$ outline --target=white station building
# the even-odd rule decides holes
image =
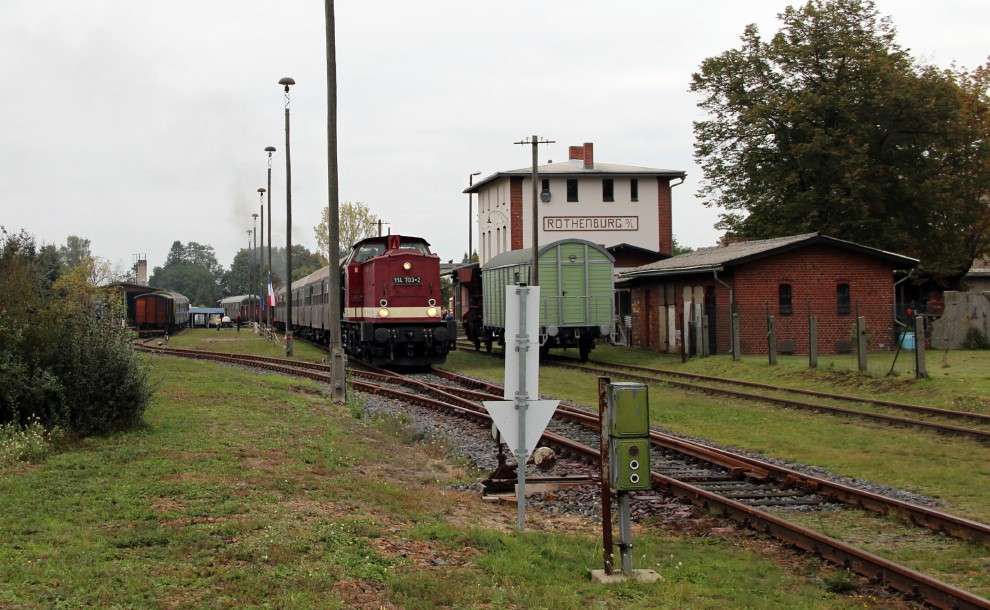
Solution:
[[[538,215],[540,244],[545,244],[564,238],[580,238],[603,245],[615,254],[617,267],[633,266],[672,255],[672,209],[671,188],[683,182],[686,175],[684,171],[595,162],[592,142],[580,146],[569,146],[569,161],[538,166],[539,194]],[[479,243],[478,252],[481,265],[502,252],[530,247],[532,242],[532,206],[531,167],[492,173],[463,192],[477,194]]]

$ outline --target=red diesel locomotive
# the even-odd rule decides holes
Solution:
[[[456,340],[456,321],[442,319],[439,257],[430,252],[428,243],[423,238],[391,235],[367,238],[356,243],[341,264],[342,288],[342,344],[348,354],[374,365],[417,366],[443,362]],[[327,268],[292,283],[293,324],[294,333],[320,343],[327,344],[326,320]],[[279,294],[276,306],[276,325],[285,329],[285,290]]]

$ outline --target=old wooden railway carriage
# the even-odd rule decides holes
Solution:
[[[145,331],[149,330],[172,331],[187,325],[189,318],[189,299],[183,295],[172,291],[163,290],[141,295],[135,298],[135,323],[139,330]]]
[[[224,298],[219,301],[220,306],[224,309],[224,315],[230,318],[233,323],[239,320],[244,323],[259,321],[259,315],[262,315],[263,309],[258,307],[259,301],[258,295],[237,295]]]
[[[586,360],[597,338],[609,336],[613,323],[614,259],[604,247],[581,239],[564,239],[541,247],[539,251],[540,319],[541,353],[547,353],[550,348],[578,347],[581,360]],[[494,341],[504,345],[505,287],[529,282],[532,257],[532,248],[505,252],[490,259],[482,268],[483,302],[483,319],[480,332],[471,338],[477,344],[484,342],[489,350]]]
[[[428,243],[421,238],[391,235],[365,239],[355,244],[342,263],[342,344],[347,353],[373,364],[420,365],[443,362],[456,337],[455,322],[441,319],[439,258],[430,252]],[[328,268],[324,268],[292,283],[293,332],[319,343],[328,344],[327,320]],[[282,290],[277,297],[275,320],[280,329],[285,327],[286,292]]]

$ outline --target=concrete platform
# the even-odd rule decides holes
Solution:
[[[636,569],[632,571],[632,575],[627,577],[620,571],[616,571],[610,575],[605,573],[603,569],[591,570],[591,578],[593,582],[601,584],[617,584],[632,581],[632,582],[651,583],[658,581],[661,577],[656,571],[647,569]]]

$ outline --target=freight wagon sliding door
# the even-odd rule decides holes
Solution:
[[[587,289],[589,280],[586,253],[586,246],[582,244],[562,244],[558,249],[560,276],[562,325],[587,325],[588,313]]]

